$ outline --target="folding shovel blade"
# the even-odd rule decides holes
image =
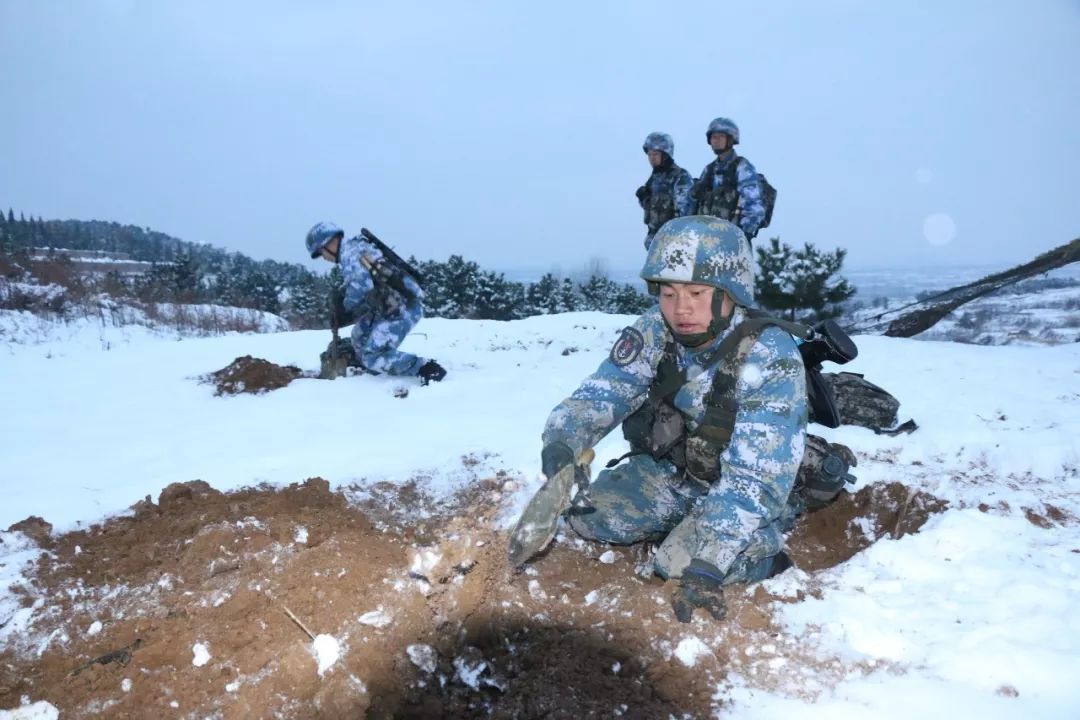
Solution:
[[[570,465],[547,480],[528,503],[510,537],[508,557],[511,567],[517,567],[527,562],[546,547],[555,535],[559,518],[569,505],[569,493],[574,480],[574,466]]]

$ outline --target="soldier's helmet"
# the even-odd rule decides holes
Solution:
[[[319,222],[311,228],[307,234],[306,239],[306,246],[313,259],[318,257],[325,246],[336,236],[344,237],[344,232],[341,228],[330,222]]]
[[[674,145],[672,137],[666,133],[656,132],[651,132],[645,139],[643,145],[643,151],[647,153],[652,150],[657,150],[666,153],[669,157],[673,157],[674,153]]]
[[[651,244],[640,277],[646,281],[650,294],[658,295],[661,283],[678,282],[709,285],[725,291],[741,306],[753,308],[753,266],[749,243],[741,229],[731,222],[712,216],[697,215],[674,218],[665,223],[657,232]]]
[[[722,117],[718,117],[711,121],[706,132],[706,138],[708,142],[713,133],[717,132],[721,132],[731,136],[732,145],[739,144],[739,129],[735,122],[728,118]]]

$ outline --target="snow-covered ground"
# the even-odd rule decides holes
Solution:
[[[897,481],[947,500],[952,506],[913,535],[878,542],[845,564],[811,578],[798,570],[768,581],[772,591],[789,594],[814,589],[801,600],[775,609],[791,636],[826,662],[858,660],[846,681],[821,689],[813,705],[799,699],[798,685],[820,685],[814,677],[792,676],[792,692],[760,690],[752,677],[732,677],[715,691],[738,718],[893,717],[1080,718],[1080,415],[1080,343],[1047,347],[993,347],[861,336],[859,358],[846,369],[865,374],[901,399],[901,420],[912,416],[921,426],[915,434],[890,437],[851,427],[821,434],[850,445],[859,454],[858,482]],[[479,460],[478,472],[503,469],[526,478],[517,507],[521,508],[539,470],[540,433],[548,411],[603,359],[628,317],[575,313],[510,322],[425,319],[403,348],[438,360],[450,370],[445,382],[420,389],[410,380],[364,376],[328,382],[304,378],[269,394],[220,397],[198,379],[245,354],[314,371],[329,333],[313,331],[174,340],[135,328],[104,327],[87,320],[69,324],[64,334],[0,346],[0,489],[0,529],[33,514],[45,517],[59,531],[84,527],[174,483],[201,479],[222,490],[262,482],[284,484],[319,475],[337,486],[364,479],[399,481],[428,476],[432,493],[449,493],[464,482],[463,455]],[[35,551],[19,533],[0,533],[0,644],[16,632],[18,607],[8,590]],[[623,442],[615,432],[596,449],[600,461],[621,454]],[[409,385],[408,398],[393,396],[400,385]]]

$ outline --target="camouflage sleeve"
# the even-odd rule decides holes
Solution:
[[[779,518],[793,486],[804,451],[807,415],[805,373],[794,342],[789,335],[775,328],[769,328],[764,332],[747,359],[738,383],[739,405],[731,443],[721,458],[721,478],[709,494],[718,494],[718,506],[730,509],[727,519],[716,527],[718,545],[724,549],[716,559],[730,562],[752,542],[757,531],[768,526]]]
[[[694,201],[691,196],[691,192],[694,182],[688,171],[682,169],[674,184],[673,190],[676,212],[676,216],[686,216],[694,213]]]
[[[765,208],[757,172],[755,167],[746,158],[739,158],[739,164],[737,168],[737,184],[740,201],[740,226],[749,237],[756,233],[765,216]]]
[[[402,281],[406,289],[416,301],[421,302],[424,296],[422,288],[409,273],[402,273]]]
[[[340,261],[345,290],[344,306],[349,310],[354,310],[364,302],[374,291],[374,283],[370,272],[364,266],[361,261],[361,256],[366,256],[370,259],[374,259],[373,254],[382,255],[369,244],[357,238],[351,238],[342,241],[340,252]]]
[[[557,441],[565,442],[578,454],[594,445],[643,404],[661,358],[666,340],[666,331],[658,309],[654,308],[639,318],[633,326],[625,328],[613,346],[608,358],[571,395],[552,410],[543,431],[542,440],[545,445]]]

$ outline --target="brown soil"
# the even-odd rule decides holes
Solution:
[[[223,369],[210,373],[206,381],[215,386],[215,395],[232,395],[242,393],[258,394],[284,387],[294,380],[305,375],[300,368],[293,366],[281,366],[260,358],[249,356],[243,356],[237,358]]]
[[[851,668],[805,656],[798,638],[781,633],[770,612],[775,598],[761,587],[729,590],[729,616],[722,623],[697,619],[689,626],[674,622],[668,604],[669,587],[648,572],[650,547],[613,548],[614,562],[598,559],[606,549],[562,534],[546,554],[522,573],[507,569],[505,531],[492,529],[511,480],[498,477],[475,482],[449,501],[436,503],[418,482],[401,488],[379,485],[334,492],[318,477],[282,490],[258,488],[223,494],[200,482],[168,486],[155,503],[144,499],[126,517],[50,539],[24,593],[25,607],[41,602],[30,631],[0,651],[0,708],[16,707],[23,696],[56,704],[62,717],[155,718],[445,718],[711,717],[719,708],[712,696],[731,671],[750,679],[760,688],[813,697],[797,667],[810,668],[821,683],[838,682]],[[791,536],[790,551],[798,566],[810,572],[836,565],[898,527],[900,533],[914,532],[944,503],[892,483],[863,489],[805,517]],[[341,647],[341,658],[320,677],[309,636],[286,615],[286,607],[313,633],[334,635]],[[680,642],[696,636],[709,649],[689,668],[674,653]],[[192,664],[194,644],[205,645],[212,657],[200,668]],[[128,655],[73,671],[95,658],[126,648]]]

